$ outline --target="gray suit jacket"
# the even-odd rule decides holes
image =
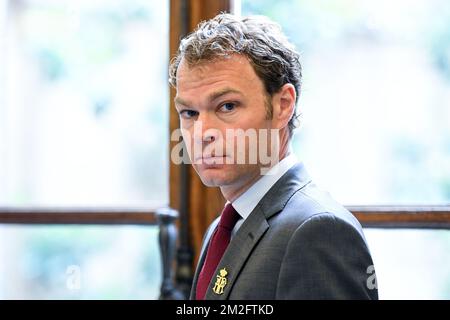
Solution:
[[[373,263],[361,226],[352,214],[312,183],[303,165],[299,163],[286,172],[266,194],[242,225],[233,237],[216,270],[216,276],[223,267],[228,272],[222,294],[218,294],[213,291],[216,281],[214,275],[204,298],[217,300],[230,299],[249,299],[253,300],[268,299],[378,299],[377,289],[370,289],[367,284],[369,276],[368,269]],[[211,235],[218,222],[217,218],[210,226],[204,238],[198,265],[195,274],[190,299],[195,299],[196,286],[199,272],[203,264]]]

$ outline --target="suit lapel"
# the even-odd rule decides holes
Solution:
[[[195,300],[196,294],[196,288],[199,274],[201,270],[205,260],[208,247],[213,233],[216,228],[220,218],[220,216],[216,219],[215,219],[208,229],[203,241],[203,243],[199,257],[199,261],[198,261],[193,280],[193,282],[190,294],[190,300]]]
[[[282,176],[270,189],[251,213],[234,236],[217,267],[206,292],[205,299],[218,300],[223,300],[228,298],[235,281],[253,249],[256,246],[260,239],[269,228],[269,218],[283,210],[288,201],[295,193],[306,185],[312,181],[301,163],[295,165]],[[226,283],[221,294],[218,294],[213,291],[220,270],[225,268],[227,272],[225,277]],[[194,286],[196,285],[199,273],[203,264],[206,255],[207,245],[203,245],[200,261],[197,268],[194,279]],[[218,222],[218,218],[208,232],[205,242],[209,245],[209,240]],[[191,298],[195,297],[195,287],[191,292]]]
[[[256,212],[260,209],[255,207],[255,209],[246,220],[233,238],[223,256],[212,278],[206,293],[205,299],[215,299],[222,300],[227,299],[235,280],[254,247],[269,227],[264,215],[260,212]],[[217,280],[217,276],[222,269],[225,269],[227,273],[225,277],[226,281],[226,284],[223,288],[223,294],[216,294],[213,289]]]

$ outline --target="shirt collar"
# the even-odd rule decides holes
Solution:
[[[270,189],[289,169],[295,165],[298,161],[297,157],[291,153],[270,169],[266,174],[262,175],[260,179],[255,182],[254,184],[235,200],[232,204],[235,209],[243,219],[246,219],[258,204],[263,197]]]

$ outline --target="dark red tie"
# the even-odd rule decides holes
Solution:
[[[231,239],[231,233],[234,226],[239,219],[239,215],[233,207],[231,203],[227,204],[222,212],[220,220],[217,227],[212,236],[205,260],[197,282],[196,295],[196,300],[203,300],[212,277]]]

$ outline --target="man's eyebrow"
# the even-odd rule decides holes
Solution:
[[[238,90],[231,88],[224,88],[216,92],[211,93],[208,97],[208,101],[210,102],[215,100],[227,94],[233,93],[237,94],[242,95],[242,92]],[[178,96],[176,96],[174,100],[175,104],[180,105],[186,106],[190,106],[191,105],[189,102]]]
[[[187,106],[190,104],[183,99],[177,96],[176,96],[174,100],[175,104],[178,105],[182,105]]]
[[[242,92],[238,90],[231,88],[225,88],[223,89],[222,89],[209,95],[208,99],[209,101],[213,101],[225,95],[230,93],[234,93],[242,95]]]

